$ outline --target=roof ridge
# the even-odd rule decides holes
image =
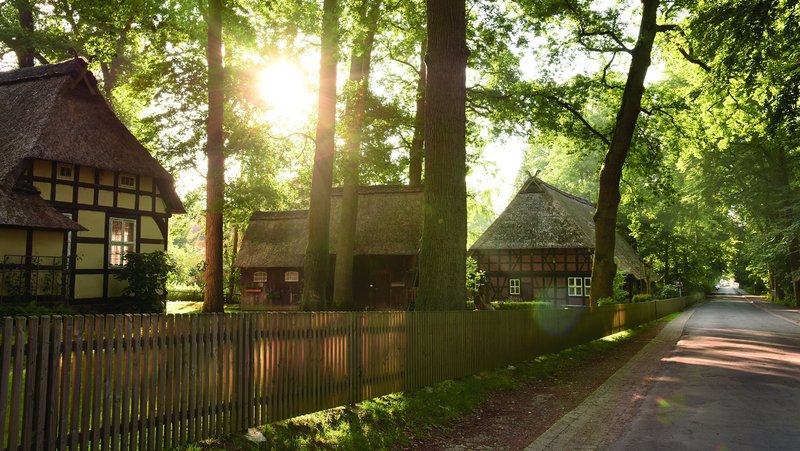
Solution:
[[[63,61],[35,66],[14,69],[7,71],[0,72],[0,85],[5,85],[59,76],[69,76],[78,75],[75,72],[88,67],[88,62],[82,58],[73,58]],[[76,67],[76,65],[80,66],[84,67]],[[87,70],[87,73],[91,72]]]
[[[379,185],[360,185],[358,188],[358,195],[378,194],[401,193],[406,193],[423,192],[423,185],[417,186],[399,184],[383,184]],[[342,195],[343,187],[339,186],[337,187],[333,187],[331,194],[337,196]]]
[[[546,187],[559,193],[567,197],[589,206],[596,207],[595,204],[588,200],[562,190],[552,185],[537,178],[538,181]]]
[[[308,209],[304,210],[288,210],[266,211],[255,211],[251,216],[251,220],[289,219],[295,218],[300,219],[306,218],[308,214]]]

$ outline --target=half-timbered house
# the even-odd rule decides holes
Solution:
[[[125,285],[114,277],[124,263],[123,256],[128,252],[149,252],[166,249],[169,216],[185,211],[175,191],[173,178],[150,154],[117,118],[98,89],[97,82],[84,60],[77,59],[0,73],[0,265],[0,300],[21,299],[56,300],[79,304],[113,302],[120,297]]]
[[[594,247],[594,205],[588,201],[560,190],[534,177],[530,177],[507,207],[470,248],[470,254],[485,273],[485,280],[479,291],[485,300],[530,300],[551,301],[557,305],[588,305]],[[644,272],[644,265],[631,245],[618,233],[616,238],[615,259],[620,270],[627,274],[626,287],[630,292],[638,291]]]
[[[356,307],[362,309],[406,309],[415,296],[416,257],[418,253],[422,230],[423,206],[423,193],[421,189],[407,186],[374,186],[359,188],[354,255],[353,286]],[[304,256],[308,237],[308,210],[253,213],[235,263],[241,270],[242,309],[266,309],[291,308],[297,304],[302,290]],[[341,189],[335,189],[331,198],[330,245],[331,253],[328,292],[332,292],[335,256],[339,235],[338,227],[341,211]]]

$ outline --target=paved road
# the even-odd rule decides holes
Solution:
[[[631,450],[657,449],[732,450],[742,449],[761,450],[776,449],[785,450],[800,449],[800,326],[780,316],[769,307],[749,302],[746,297],[730,298],[713,298],[697,309],[684,327],[684,334],[671,354],[664,360],[664,364],[633,422],[618,442],[610,449]]]
[[[800,450],[800,325],[795,314],[746,296],[714,296],[704,304],[674,321],[655,340],[588,399],[531,445],[529,449],[695,450]]]

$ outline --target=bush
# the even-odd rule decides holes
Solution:
[[[523,310],[543,308],[549,308],[553,307],[553,303],[546,301],[528,301],[526,302],[520,301],[500,302],[496,301],[491,303],[494,308],[498,310]]]
[[[621,272],[616,272],[613,282],[613,294],[611,297],[603,298],[598,300],[598,306],[613,304],[620,304],[627,303],[628,301],[629,292],[623,289],[625,283],[626,275]]]
[[[171,287],[167,294],[167,301],[172,302],[203,302],[203,292],[199,290],[177,290]]]
[[[63,304],[41,305],[33,301],[26,303],[22,303],[0,304],[0,316],[31,316],[54,315],[71,315],[75,314],[75,311]]]
[[[618,304],[622,302],[618,302],[615,298],[611,297],[605,297],[607,298],[602,298],[598,300],[598,306],[611,305]]]
[[[129,283],[123,292],[123,296],[130,297],[134,308],[142,312],[157,313],[163,313],[166,309],[166,286],[169,276],[175,269],[175,265],[171,258],[163,251],[148,253],[129,253],[125,255],[125,265],[120,273],[114,277]]]
[[[653,300],[653,299],[652,295],[648,294],[638,294],[634,295],[631,302],[633,303],[644,302],[649,302]]]
[[[658,296],[661,299],[665,299],[674,298],[679,296],[679,290],[675,286],[671,285],[664,285],[660,290]]]

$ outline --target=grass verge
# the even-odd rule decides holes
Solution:
[[[389,395],[362,402],[352,406],[337,408],[298,417],[260,427],[267,441],[263,443],[254,443],[239,435],[204,441],[185,448],[191,450],[257,450],[390,449],[406,444],[413,438],[426,437],[433,429],[445,427],[474,410],[492,394],[501,390],[513,390],[521,384],[532,379],[547,380],[558,372],[576,366],[589,357],[610,349],[624,341],[632,339],[642,332],[674,318],[678,312],[637,328],[615,334],[557,353],[540,356],[535,359],[457,380],[448,380],[417,390]]]

